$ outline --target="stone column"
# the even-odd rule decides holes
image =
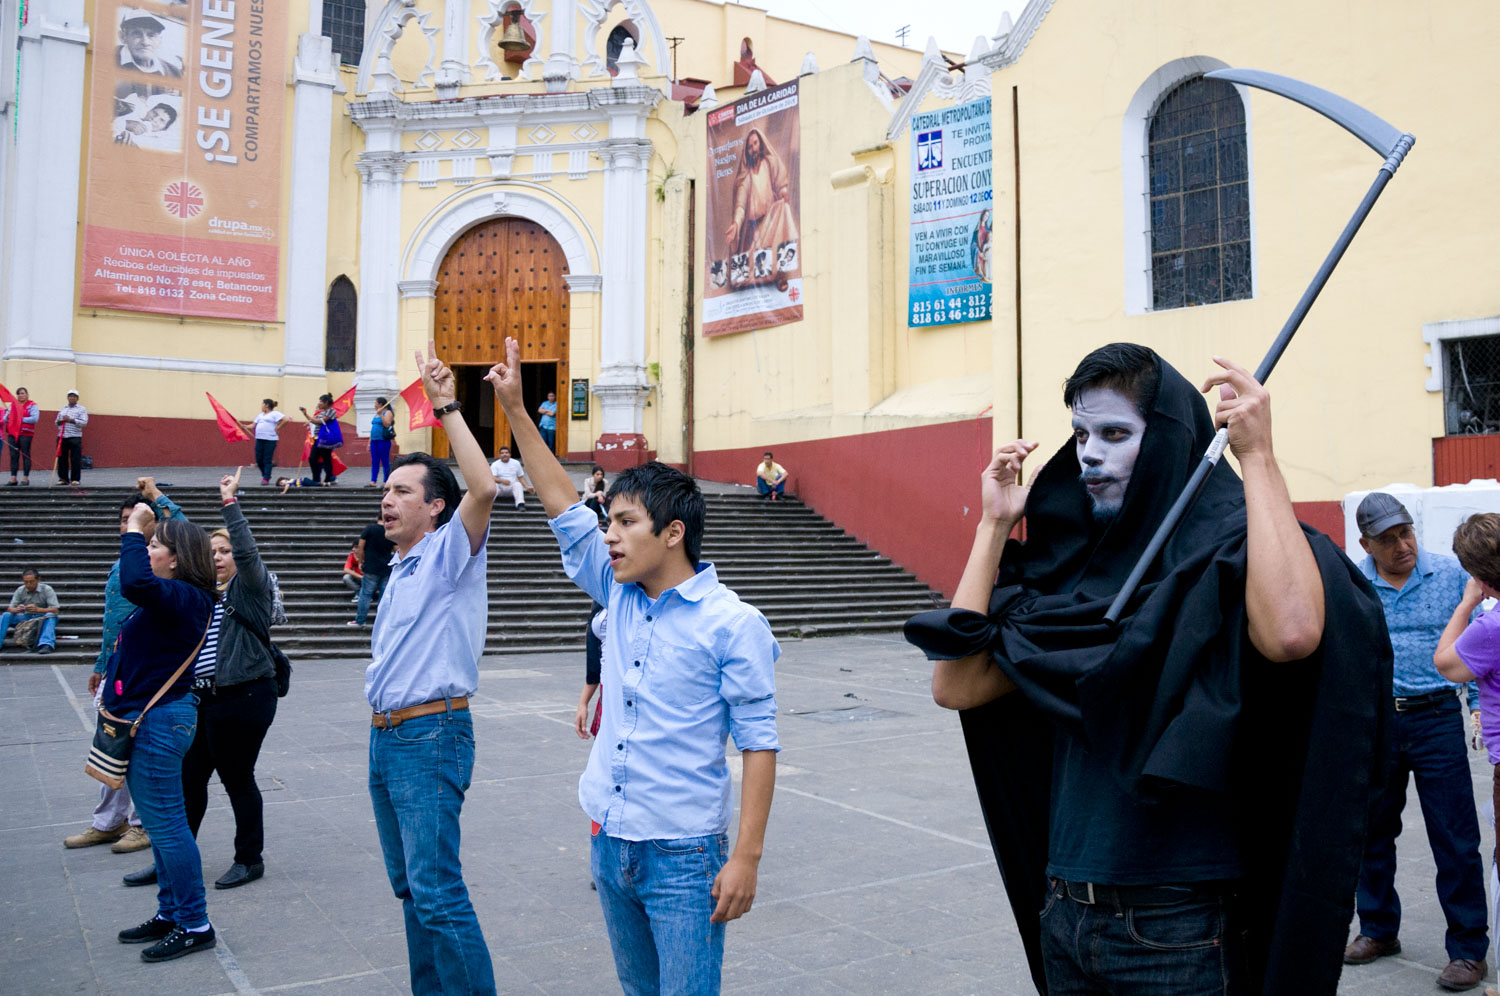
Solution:
[[[647,218],[651,145],[644,137],[610,137],[599,151],[605,163],[602,262],[602,327],[600,376],[592,389],[600,404],[602,433],[595,445],[595,460],[607,469],[616,470],[645,462],[646,440],[643,434],[643,409],[649,389],[645,367],[646,333],[645,254],[647,247]],[[611,133],[631,128],[620,129],[612,122]]]
[[[286,318],[284,342],[284,372],[285,376],[324,378],[327,276],[326,272],[332,109],[338,78],[330,39],[319,34],[300,35],[294,67],[293,122],[289,216],[286,251],[288,256]]]
[[[468,46],[469,32],[469,0],[446,0],[442,38],[442,59],[436,75],[435,85],[440,97],[447,98],[457,97],[459,86],[471,81]]]
[[[36,0],[30,5],[28,23],[19,31],[21,75],[17,113],[15,154],[7,196],[12,197],[6,256],[0,266],[3,273],[4,358],[72,362],[73,313],[79,297],[75,277],[79,230],[81,155],[85,105],[85,55],[90,36],[81,0]],[[16,7],[7,4],[5,17],[16,17]]]
[[[356,386],[356,411],[362,415],[373,408],[373,399],[379,395],[392,396],[398,389],[398,285],[401,246],[400,227],[402,180],[408,162],[401,152],[365,152],[355,163],[361,176],[360,293],[357,333]]]

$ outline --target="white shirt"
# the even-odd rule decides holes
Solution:
[[[278,440],[279,438],[277,430],[280,422],[286,418],[281,411],[260,412],[255,418],[255,438],[259,440]]]
[[[494,478],[513,482],[521,479],[524,475],[524,471],[520,461],[511,458],[510,460],[496,460],[489,467]]]

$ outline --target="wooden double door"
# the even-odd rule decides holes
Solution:
[[[450,247],[440,268],[435,300],[434,329],[438,357],[454,369],[465,420],[491,459],[501,446],[513,446],[511,428],[483,377],[492,365],[505,359],[504,339],[509,335],[520,343],[524,399],[533,423],[540,420],[538,408],[550,390],[556,394],[558,408],[555,452],[560,456],[568,453],[567,410],[569,311],[566,258],[556,240],[540,225],[522,218],[495,218],[469,229]],[[435,456],[449,456],[448,440],[441,428],[434,428],[433,450]]]

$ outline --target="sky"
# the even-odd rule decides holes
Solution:
[[[1014,21],[1025,6],[1025,0],[1001,0],[986,3],[967,0],[929,0],[925,3],[899,2],[895,0],[752,0],[751,5],[764,9],[775,16],[857,35],[868,35],[872,40],[898,44],[897,29],[907,24],[911,29],[905,44],[919,51],[924,49],[929,36],[936,37],[941,50],[968,54],[976,35],[993,36],[998,28],[1002,12],[1008,11]]]

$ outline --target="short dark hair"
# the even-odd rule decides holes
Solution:
[[[764,456],[767,457],[772,457],[773,455],[771,451],[768,450],[764,452]]]
[[[129,509],[133,509],[136,504],[145,503],[149,504],[140,491],[134,491],[124,496],[121,500],[119,506],[119,510],[123,511]]]
[[[683,545],[690,564],[696,565],[699,561],[705,513],[705,500],[696,482],[684,473],[658,461],[650,462],[621,471],[607,491],[607,500],[612,503],[620,497],[638,502],[652,519],[653,533],[657,535],[673,521],[682,521],[684,528]]]
[[[1148,416],[1155,402],[1160,383],[1160,372],[1155,354],[1148,348],[1130,343],[1112,343],[1093,350],[1082,359],[1064,385],[1064,404],[1071,409],[1080,393],[1088,389],[1102,389],[1118,391],[1131,399],[1142,417]]]
[[[1458,526],[1453,538],[1453,551],[1463,569],[1473,577],[1493,587],[1500,588],[1500,513],[1480,513],[1471,516]]]
[[[169,126],[177,119],[177,112],[169,103],[161,102],[151,107],[148,112],[160,109],[164,111],[169,117]]]
[[[23,580],[28,577],[40,578],[39,572],[34,568],[28,567],[22,571],[21,576]]]
[[[217,598],[216,575],[208,533],[203,528],[184,519],[170,518],[156,523],[155,538],[177,557],[177,567],[174,578],[200,588]]]
[[[444,509],[438,514],[437,525],[442,526],[450,520],[462,498],[462,493],[455,476],[446,463],[424,452],[418,451],[401,457],[392,464],[391,472],[409,465],[419,465],[425,468],[423,480],[424,500],[430,503],[441,497],[444,501]]]

